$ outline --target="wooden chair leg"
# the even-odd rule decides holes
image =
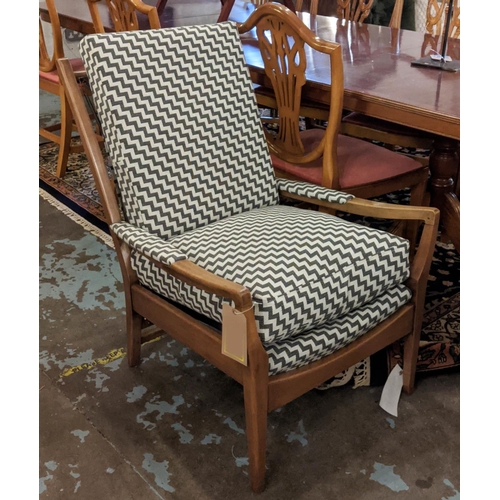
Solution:
[[[127,308],[127,317],[126,321],[127,325],[127,353],[128,363],[130,367],[137,366],[140,362],[142,325],[143,321],[143,318],[128,307]]]
[[[70,152],[72,129],[72,122],[73,122],[71,110],[68,102],[63,91],[61,91],[60,98],[61,119],[60,140],[60,145],[56,172],[56,176],[60,178],[64,176],[66,172],[68,157]]]
[[[410,199],[409,203],[413,206],[426,206],[425,203],[430,198],[426,198],[426,189],[427,183],[423,182],[413,187],[412,186],[410,194]],[[416,247],[416,243],[418,231],[419,223],[418,221],[413,221],[406,224],[406,237],[410,242],[410,255],[413,255]]]
[[[420,340],[420,329],[407,336],[404,341],[403,364],[403,390],[407,395],[412,394],[415,388],[415,381],[417,362]]]
[[[244,396],[246,423],[246,429],[249,458],[249,468],[251,488],[254,493],[261,493],[265,487],[265,468],[266,446],[268,394],[268,377],[262,368],[261,373],[254,371],[250,372],[244,381]]]

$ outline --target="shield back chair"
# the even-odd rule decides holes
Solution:
[[[236,24],[225,22],[178,28],[89,35],[81,41],[81,51],[117,178],[119,197],[110,181],[68,60],[57,61],[106,214],[122,271],[126,301],[127,355],[130,367],[140,363],[141,344],[152,337],[142,334],[141,328],[152,323],[243,385],[251,488],[255,493],[264,490],[267,413],[290,402],[345,369],[401,338],[405,341],[403,368],[404,390],[409,393],[414,389],[415,370],[427,279],[436,236],[439,213],[437,209],[374,203],[337,191],[275,178]],[[344,220],[326,213],[280,204],[280,195],[338,210],[389,218],[419,220],[423,226],[416,256],[410,257],[408,241],[398,236]],[[283,6],[268,4],[257,9],[244,25],[243,32],[253,25],[271,27],[280,22],[302,31],[298,18]],[[142,76],[130,80],[130,71]]]
[[[344,87],[342,55],[336,43],[318,42],[318,37],[297,18],[302,30],[289,33],[277,26],[267,37],[257,29],[256,35],[249,34],[247,38],[258,42],[262,56],[267,83],[265,88],[272,88],[272,100],[276,103],[278,119],[278,133],[272,136],[266,129],[273,164],[277,177],[306,182],[350,193],[363,198],[373,198],[406,188],[410,189],[410,205],[423,206],[429,174],[428,168],[417,161],[366,141],[340,134]],[[315,127],[301,132],[299,119],[303,112],[302,89],[306,82],[307,62],[315,58],[325,57],[329,59],[332,86],[325,129]],[[415,224],[411,224],[405,229],[413,244],[416,228]]]
[[[72,144],[71,140],[74,127],[71,111],[68,105],[58,74],[56,64],[57,59],[65,57],[61,31],[60,23],[54,0],[45,0],[49,16],[53,51],[49,54],[49,45],[46,40],[41,19],[39,19],[39,88],[44,91],[59,96],[60,102],[60,123],[39,129],[39,135],[59,145],[59,150],[56,171],[56,177],[63,177],[66,172],[69,154],[83,151],[82,145]],[[80,58],[74,58],[69,60],[74,71],[82,77],[84,73],[83,63]],[[81,91],[85,92],[85,85],[80,85]],[[95,133],[99,133],[98,128]],[[54,133],[59,130],[59,134]],[[101,142],[102,137],[98,137]]]
[[[349,112],[344,110],[341,125],[341,133],[366,140],[382,142],[388,149],[395,150],[397,145],[407,148],[431,149],[433,138],[428,134],[409,127],[405,127],[367,116],[357,112]],[[370,15],[373,0],[338,0],[337,5],[337,19],[342,20],[348,20],[361,23]],[[301,103],[300,115],[306,119],[308,129],[328,121],[329,109],[327,105],[303,99]],[[272,93],[269,89],[262,86],[255,87],[257,101],[260,107],[276,110],[277,105]],[[404,0],[395,0],[389,26],[394,29],[400,29]],[[310,0],[309,11],[311,16],[317,15],[319,0]],[[417,155],[407,154],[424,165],[428,165],[428,160]],[[303,0],[297,0],[296,11],[302,11],[303,5]]]
[[[137,13],[147,16],[149,28],[153,29],[157,29],[161,28],[157,6],[148,5],[139,0],[105,0],[113,26],[115,32],[139,30],[140,29]],[[106,32],[99,10],[99,3],[103,0],[87,0],[95,32],[102,33]],[[158,1],[158,6],[163,10],[162,3]]]

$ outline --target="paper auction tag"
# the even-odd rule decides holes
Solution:
[[[398,415],[398,404],[403,384],[403,369],[397,364],[390,373],[383,389],[380,401],[380,407],[390,414],[397,417]]]
[[[224,303],[222,309],[222,353],[246,366],[247,366],[247,339],[246,318],[244,314],[237,311],[228,304]]]

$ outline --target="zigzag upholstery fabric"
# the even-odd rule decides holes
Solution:
[[[341,316],[371,301],[409,276],[409,248],[408,241],[385,232],[357,225],[327,214],[286,206],[273,206],[246,212],[172,238],[169,243],[198,265],[215,274],[245,286],[251,291],[254,302],[258,331],[264,343],[275,342],[298,335],[326,322]],[[132,257],[132,265],[142,283],[152,290],[217,321],[221,321],[222,298],[194,288],[172,277],[136,252]]]
[[[116,175],[127,221],[165,239],[239,213],[278,203],[278,194],[273,171],[236,25],[232,23],[93,35],[86,36],[79,45]]]
[[[354,196],[350,194],[334,190],[306,182],[297,181],[281,178],[276,179],[278,189],[285,192],[315,199],[321,201],[332,203],[344,204],[354,198]]]
[[[186,255],[178,250],[175,246],[157,236],[153,235],[144,229],[138,228],[126,222],[111,224],[110,228],[117,236],[137,251],[148,257],[150,257],[166,265],[171,265],[175,262],[187,259]]]
[[[320,359],[340,349],[360,337],[396,311],[411,299],[411,291],[403,285],[397,285],[376,298],[367,304],[341,317],[329,320],[318,327],[313,328],[302,334],[283,341],[264,345],[269,359],[269,375],[274,375],[295,369]]]
[[[343,204],[352,196],[299,182],[276,181],[236,26],[232,22],[212,25],[85,36],[81,44],[81,51],[114,168],[127,222],[115,224],[112,229],[132,247],[132,264],[142,285],[213,320],[220,322],[223,299],[185,284],[153,264],[150,257],[168,265],[185,258],[215,274],[247,287],[253,295],[258,332],[269,354],[271,374],[280,373],[322,357],[354,340],[410,299],[410,293],[402,284],[409,275],[409,243],[402,238],[322,213],[279,205],[278,189]]]

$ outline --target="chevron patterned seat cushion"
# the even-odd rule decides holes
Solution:
[[[263,342],[269,343],[291,338],[361,307],[409,277],[408,241],[385,232],[351,223],[337,217],[313,211],[278,205],[254,210],[224,219],[205,227],[169,239],[169,247],[176,250],[201,267],[217,275],[247,287],[251,291],[255,306],[255,314],[259,333]],[[132,256],[132,264],[142,284],[159,294],[217,321],[221,320],[222,298],[192,287],[170,276],[136,251]]]

